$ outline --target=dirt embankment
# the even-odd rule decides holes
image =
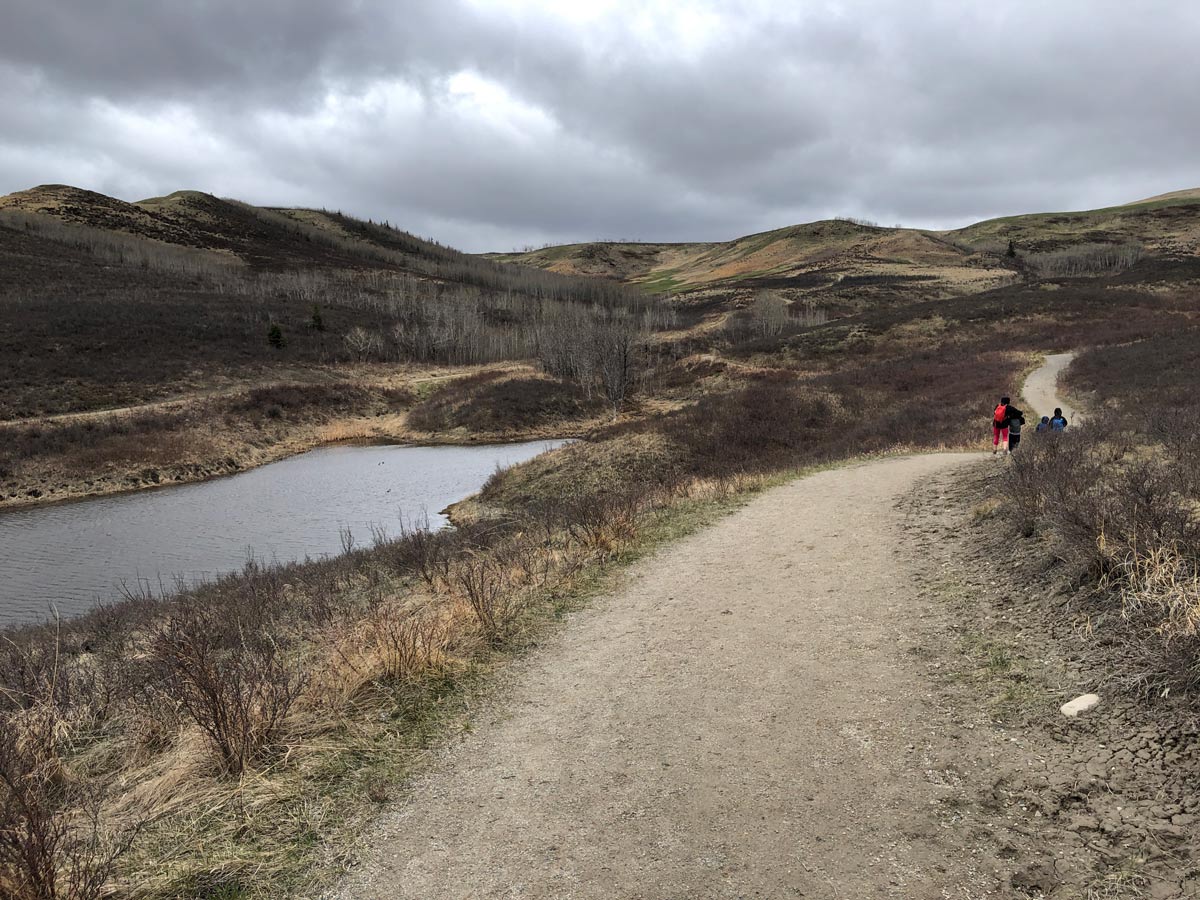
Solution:
[[[0,422],[0,510],[205,480],[244,471],[333,443],[455,444],[496,443],[578,436],[609,418],[600,409],[563,408],[544,402],[540,406],[507,408],[493,397],[478,397],[478,382],[506,397],[505,386],[540,381],[528,366],[509,365],[409,371],[313,381],[248,384],[119,409]],[[445,411],[447,393],[466,409]],[[482,421],[476,407],[492,413]],[[462,383],[467,387],[455,391],[446,388]],[[428,407],[441,414],[440,418],[430,416]]]
[[[1079,596],[1078,573],[1061,561],[1045,538],[1019,538],[1010,523],[994,515],[996,498],[1005,490],[1004,466],[985,466],[963,478],[943,475],[927,483],[915,508],[914,549],[926,561],[917,584],[924,598],[941,606],[950,617],[945,657],[929,657],[930,672],[951,707],[976,707],[979,726],[1010,735],[1015,765],[995,787],[1008,801],[1013,827],[1035,840],[1034,851],[1015,854],[1017,896],[1060,898],[1171,898],[1200,896],[1200,795],[1195,774],[1200,770],[1200,720],[1187,697],[1143,698],[1128,678],[1128,646],[1091,634],[1087,601]],[[1098,693],[1101,705],[1075,719],[1063,717],[1058,705],[1085,693]],[[957,654],[959,665],[945,665]]]

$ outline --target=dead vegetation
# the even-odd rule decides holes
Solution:
[[[1200,423],[1195,411],[1193,370],[1189,364],[1196,352],[1195,330],[1163,335],[1131,345],[1092,351],[1082,356],[1070,371],[1072,385],[1092,391],[1098,411],[1088,422],[1061,435],[1037,435],[1023,448],[1010,477],[1010,510],[1019,529],[1028,536],[1043,528],[1052,536],[1058,553],[1077,566],[1090,590],[1087,607],[1094,612],[1097,632],[1104,640],[1119,640],[1125,648],[1126,679],[1139,690],[1160,694],[1179,687],[1190,692],[1200,686],[1200,484],[1195,435]]]
[[[571,508],[531,511],[526,517],[435,534],[418,530],[329,562],[270,569],[253,567],[205,588],[162,600],[140,595],[60,627],[33,627],[11,634],[0,652],[0,727],[27,736],[0,753],[0,837],[0,880],[15,898],[93,897],[114,879],[135,896],[174,896],[187,884],[259,892],[276,877],[299,878],[296,853],[309,865],[306,837],[276,821],[251,824],[239,810],[250,805],[311,802],[321,794],[321,781],[303,773],[304,765],[380,768],[398,778],[407,765],[404,748],[413,738],[411,719],[431,716],[440,697],[516,642],[560,601],[590,566],[629,551],[666,495],[653,498],[600,499]],[[117,827],[140,832],[129,857],[91,853]],[[202,817],[205,849],[168,847],[173,835],[195,826]],[[258,842],[279,840],[290,850],[273,864],[251,851]],[[401,741],[390,754],[375,743],[386,733]],[[94,797],[95,819],[85,817],[84,797]],[[164,776],[179,784],[161,794]],[[368,763],[359,756],[383,753]]]

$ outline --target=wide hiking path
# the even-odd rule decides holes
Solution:
[[[927,478],[980,460],[980,455],[946,454],[889,459],[822,472],[767,492],[720,522],[638,564],[621,589],[581,612],[514,672],[498,704],[445,754],[373,831],[365,862],[338,891],[341,898],[693,898],[699,897],[918,898],[1003,896],[1002,856],[964,812],[972,796],[992,782],[992,761],[1003,752],[940,705],[919,650],[921,634],[940,613],[918,598],[922,562],[904,549],[907,499]]]
[[[960,467],[997,464],[983,452],[892,458],[827,470],[766,492],[723,520],[635,565],[620,588],[580,612],[510,673],[500,700],[442,755],[372,831],[363,864],[337,889],[337,900],[412,898],[818,898],[832,900],[1012,897],[1019,882],[1015,859],[1036,857],[1042,849],[1022,807],[1001,801],[1013,774],[1038,761],[1019,739],[994,728],[959,694],[948,693],[937,679],[958,678],[938,654],[959,652],[950,615],[923,587],[945,576],[918,547],[934,530],[919,511],[955,503],[938,488]],[[1056,382],[1073,355],[1053,355],[1025,382],[1024,397],[1037,410],[1062,406]]]

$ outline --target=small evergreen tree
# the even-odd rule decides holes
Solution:
[[[1016,253],[1015,242],[1010,239],[1006,253],[1007,257],[1011,258],[1015,258],[1017,254]]]
[[[276,323],[272,323],[268,333],[268,342],[274,349],[282,349],[286,344],[286,340],[280,326]]]
[[[310,326],[313,330],[321,332],[325,331],[325,326],[321,312],[318,305],[314,304],[312,309],[312,313],[310,321]]]

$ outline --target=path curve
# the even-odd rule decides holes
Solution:
[[[339,889],[343,900],[396,898],[983,897],[997,890],[1002,859],[968,828],[954,799],[973,780],[971,759],[989,753],[939,705],[923,665],[911,652],[926,616],[939,614],[918,597],[921,563],[904,553],[905,498],[933,475],[979,460],[974,454],[943,454],[889,459],[831,470],[773,489],[710,528],[635,566],[625,587],[579,614],[536,654],[519,665],[502,703],[416,782],[411,795],[373,828],[367,862]]]
[[[1026,412],[1030,423],[1035,423],[1043,416],[1052,416],[1055,408],[1061,408],[1069,423],[1079,420],[1079,412],[1060,396],[1058,384],[1062,374],[1077,355],[1073,352],[1046,355],[1042,366],[1028,376],[1022,389],[1022,395],[1029,408]]]
[[[978,461],[976,454],[930,454],[852,465],[816,474],[767,492],[703,532],[672,545],[632,568],[624,587],[576,615],[538,653],[516,666],[502,702],[415,782],[411,794],[377,823],[362,865],[335,892],[337,900],[409,898],[703,898],[711,897],[908,898],[1008,896],[1011,849],[997,837],[1005,825],[979,816],[1014,753],[994,732],[964,727],[960,711],[946,708],[916,655],[925,637],[954,627],[917,587],[935,574],[905,539],[907,498],[929,490],[932,477]],[[1057,397],[1057,379],[1074,354],[1054,354],[1028,379],[1023,394],[1036,410],[1075,412]]]

